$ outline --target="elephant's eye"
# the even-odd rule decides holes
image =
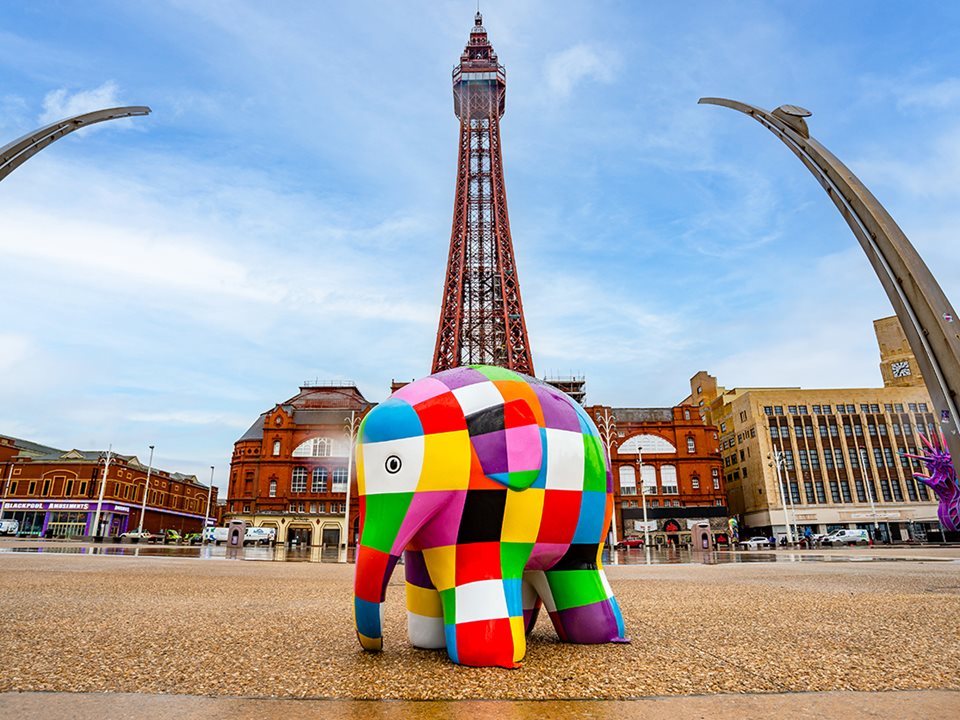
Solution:
[[[402,464],[400,458],[395,455],[390,455],[386,460],[385,464],[385,468],[388,473],[393,474],[397,473],[401,468]]]

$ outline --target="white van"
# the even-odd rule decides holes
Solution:
[[[272,528],[254,527],[247,527],[244,536],[243,544],[266,544],[274,542],[276,538],[276,529]],[[203,541],[217,545],[227,542],[228,538],[228,527],[208,527],[203,530],[202,535]]]
[[[5,519],[0,521],[0,535],[16,535],[19,530],[19,521],[14,519]]]
[[[869,539],[867,531],[862,529],[837,529],[826,536],[821,540],[822,544],[828,546],[839,545],[869,544]]]

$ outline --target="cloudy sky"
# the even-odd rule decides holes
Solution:
[[[68,136],[26,163],[0,185],[0,432],[64,448],[113,448],[145,459],[151,443],[159,466],[225,481],[233,443],[261,412],[295,394],[302,380],[354,380],[374,402],[385,398],[391,379],[411,379],[430,372],[451,220],[458,125],[452,107],[450,73],[467,39],[476,3],[466,0],[319,2],[99,1],[77,3],[0,1],[0,145],[52,120],[110,105],[149,104],[152,116],[103,124]],[[693,373],[709,369],[724,385],[879,386],[872,320],[893,313],[862,252],[833,206],[801,164],[760,125],[730,110],[696,105],[700,96],[728,96],[768,108],[789,102],[812,109],[811,131],[862,178],[905,230],[955,303],[960,290],[957,238],[960,214],[960,5],[944,2],[654,2],[482,0],[485,25],[508,74],[507,111],[502,123],[509,208],[530,338],[538,375],[585,374],[589,401],[624,406],[668,406],[686,396]]]

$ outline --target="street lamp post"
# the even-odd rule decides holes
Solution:
[[[109,468],[112,454],[112,442],[109,446],[103,473],[101,478],[97,504],[92,527],[94,535],[102,537],[99,526],[102,506],[107,478]]]
[[[215,466],[210,466],[211,473],[210,480],[210,484],[208,488],[208,495],[203,526],[202,531],[206,529],[209,521],[209,515],[211,502],[213,482],[214,480],[214,472]]]
[[[616,418],[609,410],[609,408],[604,408],[602,414],[596,413],[595,418],[606,452],[607,465],[610,470],[612,478],[612,467],[611,450],[612,442],[616,429]],[[611,551],[617,544],[617,531],[616,504],[614,503],[611,515]]]
[[[4,485],[4,489],[3,498],[0,502],[0,519],[3,519],[5,510],[6,501],[8,494],[14,465],[11,458],[10,464],[9,462],[6,481]]]
[[[776,469],[778,493],[782,504],[786,529],[788,543],[793,544],[793,535],[791,531],[790,520],[787,510],[787,501],[784,496],[789,496],[789,488],[784,492],[783,484],[781,474],[781,466],[783,462],[783,455],[779,449],[773,448],[773,463]]]
[[[643,479],[642,469],[643,465],[642,460],[642,451],[638,443],[637,457],[638,475],[641,491],[644,527],[644,544],[645,550],[649,550],[649,532],[646,495],[646,488]]]
[[[338,558],[338,562],[346,563],[348,553],[349,541],[352,531],[350,524],[350,494],[352,478],[354,449],[357,434],[361,420],[356,417],[356,411],[351,409],[351,414],[349,418],[343,418],[349,439],[348,464],[348,470],[345,507],[344,514],[344,540],[341,551]]]
[[[805,118],[812,113],[794,105],[783,105],[770,112],[758,107],[729,99],[704,97],[699,103],[724,106],[752,117],[769,130],[791,150],[811,172],[839,210],[867,256],[893,307],[916,360],[940,420],[949,451],[954,458],[960,458],[960,416],[956,397],[960,391],[960,333],[957,328],[955,311],[926,264],[893,218],[853,172],[811,135]]]
[[[154,445],[150,445],[150,458],[148,462],[148,468],[142,504],[138,529],[138,535],[143,533],[144,520],[146,505],[149,489],[152,467],[152,462],[154,451]]]

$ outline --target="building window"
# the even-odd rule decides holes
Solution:
[[[293,469],[291,481],[291,493],[302,493],[306,492],[306,488],[307,470],[302,467],[297,467]]]
[[[684,419],[686,420],[690,420],[691,418],[690,411],[685,409],[684,412]]]
[[[773,413],[773,407],[771,406],[764,406],[764,413],[767,415],[772,415]]]
[[[296,448],[292,454],[293,457],[330,457],[332,453],[333,443],[332,439],[328,437],[314,437],[302,443]]]
[[[715,506],[723,506],[724,502],[722,499],[716,499],[714,502]]]
[[[294,513],[296,512],[296,504],[294,503],[290,503],[289,506],[289,512]]]
[[[673,500],[672,502],[672,506],[675,507],[680,507],[680,501],[678,500]]]
[[[334,493],[345,493],[347,490],[347,469],[341,467],[333,469],[331,491]]]
[[[243,512],[245,513],[249,513],[250,511],[250,505],[246,504],[244,505],[243,506]]]
[[[797,406],[788,406],[787,409],[788,414],[795,415],[797,414]]]
[[[275,479],[271,479],[269,485],[269,497],[276,497],[277,483]]]
[[[675,466],[671,465],[663,465],[660,470],[661,485],[663,494],[668,495],[675,495],[679,494],[679,490],[677,482],[677,475]]]
[[[798,413],[801,415],[807,415],[808,411],[807,406],[802,405],[798,407]]]
[[[716,491],[720,489],[720,485],[719,470],[715,468],[713,470],[712,468],[713,487]]]
[[[816,415],[821,413],[821,406],[819,405],[812,405],[812,413]]]
[[[273,445],[273,449],[272,453],[275,457],[280,455],[280,449],[281,445],[279,440],[274,440]]]
[[[636,476],[635,471],[633,467],[629,465],[621,465],[619,469],[619,476],[620,492],[621,496],[637,495]]]
[[[321,467],[314,469],[312,475],[311,492],[316,493],[326,493],[327,489],[328,469]]]
[[[908,403],[908,408],[910,412],[916,412],[918,411],[918,407],[916,403]]]
[[[699,490],[700,488],[700,481],[698,476],[694,475],[691,480],[693,490]]]
[[[693,437],[687,437],[687,452],[690,454],[694,454],[696,451],[695,442]]]
[[[919,403],[919,411],[922,412],[928,412],[928,407],[926,403]]]
[[[777,415],[783,415],[783,407],[781,406],[774,406],[774,414]]]
[[[900,413],[904,412],[903,411],[903,404],[901,403],[895,403],[894,406],[895,412]]]
[[[656,471],[655,467],[651,465],[643,465],[641,472],[641,480],[643,488],[643,492],[648,495],[657,494]]]
[[[772,438],[777,439],[779,438],[779,430],[777,426],[775,425],[771,425],[770,428],[770,433]]]

